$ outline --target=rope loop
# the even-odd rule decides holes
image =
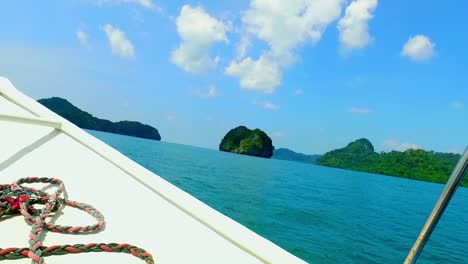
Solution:
[[[0,185],[0,219],[4,216],[21,214],[27,223],[32,227],[29,236],[29,248],[0,248],[0,261],[5,260],[11,260],[25,258],[30,258],[33,264],[45,264],[44,257],[55,255],[73,254],[95,252],[112,252],[132,254],[134,256],[143,260],[148,264],[154,264],[153,257],[143,249],[128,244],[106,243],[93,243],[85,245],[81,244],[69,245],[60,245],[45,247],[42,243],[44,232],[48,231],[61,233],[76,234],[83,234],[97,232],[101,231],[105,225],[104,216],[99,210],[88,204],[66,199],[62,197],[65,191],[64,183],[58,178],[28,177],[30,178],[22,178],[12,184],[8,184]],[[92,225],[82,226],[70,226],[56,225],[45,220],[58,210],[62,206],[68,206],[76,208],[85,212],[95,218],[96,223]],[[43,183],[57,186],[56,191],[50,194],[40,190],[30,187],[23,186],[23,184],[32,184],[35,183]],[[38,205],[42,206],[38,210]]]

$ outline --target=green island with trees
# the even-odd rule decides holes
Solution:
[[[311,164],[309,163],[315,164],[317,160],[322,156],[320,155],[309,155],[301,153],[296,152],[286,148],[279,148],[274,150],[272,158],[276,159],[293,161],[307,163]]]
[[[219,146],[220,151],[230,152],[240,154],[260,157],[269,158],[273,155],[274,146],[273,147],[271,138],[267,134],[261,130],[257,128],[258,129],[251,130],[244,126],[240,126],[230,130],[224,137],[221,142]]]
[[[84,111],[75,106],[65,99],[57,97],[53,97],[51,98],[38,100],[38,102],[62,117],[81,128],[94,130],[131,136],[161,141],[161,137],[157,129],[148,125],[133,121],[126,121],[112,122],[108,120],[97,118],[87,112]]]
[[[338,149],[325,153],[322,157],[317,160],[317,165],[346,169],[373,173],[412,179],[438,183],[445,183],[453,170],[460,156],[459,154],[449,153],[442,153],[417,149],[409,149],[403,152],[397,151],[385,152],[377,153],[369,140],[362,138],[350,143],[344,148]],[[466,177],[460,185],[468,188],[468,180]]]
[[[453,170],[461,155],[452,153],[443,153],[418,149],[409,149],[405,151],[376,152],[371,142],[364,138],[349,143],[346,147],[330,151],[322,155],[306,155],[287,149],[275,149],[272,144],[272,140],[266,133],[259,129],[251,130],[244,126],[239,126],[229,131],[222,140],[219,146],[219,150],[227,152],[260,157],[282,159],[309,163],[324,166],[379,174],[438,183],[445,183]],[[37,100],[44,106],[81,128],[138,137],[155,140],[161,140],[161,136],[156,128],[139,122],[129,121],[112,122],[108,120],[98,118],[78,108],[65,99],[57,97]],[[468,177],[461,181],[461,186],[468,187]]]

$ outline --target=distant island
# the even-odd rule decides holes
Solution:
[[[377,153],[369,140],[363,138],[350,143],[346,147],[328,152],[316,161],[318,165],[346,169],[380,174],[399,177],[438,183],[445,183],[453,170],[457,162],[461,155],[450,153],[442,153],[427,151],[420,149],[409,149],[403,152],[395,151]],[[466,177],[460,185],[468,187],[468,180]]]
[[[260,157],[269,158],[273,155],[273,147],[271,138],[267,134],[261,130],[257,128],[258,129],[251,130],[244,126],[239,126],[229,131],[224,137],[221,142],[219,146],[219,150],[222,151],[236,153],[240,154]]]
[[[311,164],[315,164],[317,160],[322,156],[320,155],[308,155],[292,151],[292,150],[284,148],[279,148],[274,150],[272,158],[276,159],[294,161],[307,163]]]
[[[65,99],[57,97],[53,97],[51,98],[38,100],[39,103],[81,128],[94,130],[118,134],[131,136],[161,141],[161,137],[157,129],[151,126],[133,121],[126,121],[112,122],[108,120],[97,118],[90,114],[78,108]]]

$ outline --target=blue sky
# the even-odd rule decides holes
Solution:
[[[54,96],[65,97],[78,106],[97,116],[114,120],[137,120],[157,127],[165,141],[211,148],[216,148],[227,130],[239,125],[262,129],[272,137],[275,147],[285,147],[305,153],[322,153],[362,137],[369,138],[378,151],[399,150],[417,147],[439,151],[461,152],[465,149],[468,132],[468,36],[465,24],[468,1],[448,1],[306,0],[172,1],[150,0],[77,0],[73,1],[1,1],[0,33],[0,75],[9,78],[17,88],[36,99]]]

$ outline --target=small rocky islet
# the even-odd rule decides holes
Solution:
[[[252,130],[244,126],[238,126],[227,133],[222,140],[219,146],[219,151],[229,152],[246,155],[266,158],[270,158],[273,154],[274,149],[271,138],[263,131],[257,128]]]

